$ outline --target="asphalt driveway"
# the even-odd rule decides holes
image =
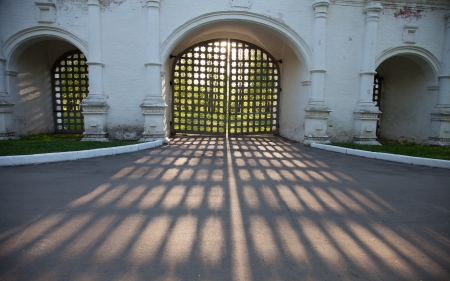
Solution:
[[[0,280],[272,280],[450,280],[450,170],[416,166],[358,157],[319,150],[286,141],[278,137],[214,137],[183,137],[172,140],[170,145],[128,154],[57,163],[14,167],[0,167]]]

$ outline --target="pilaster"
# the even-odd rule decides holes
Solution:
[[[313,45],[313,69],[311,70],[310,95],[310,99],[307,106],[304,110],[306,114],[305,119],[305,137],[303,143],[309,145],[312,143],[330,143],[329,139],[326,133],[327,123],[331,109],[324,104],[324,94],[325,76],[326,72],[325,68],[326,56],[325,58],[326,38],[326,25],[327,11],[330,4],[330,0],[315,0],[312,4],[315,14]]]
[[[108,141],[108,135],[106,125],[106,116],[108,112],[108,105],[103,90],[103,70],[104,64],[102,63],[101,20],[101,8],[99,0],[88,0],[88,41],[89,45],[87,66],[89,66],[89,92],[87,97],[80,104],[84,118],[84,125],[85,129],[83,141]]]
[[[444,42],[441,65],[442,64],[441,72],[439,76],[439,85],[438,100],[434,109],[431,113],[431,134],[428,139],[427,143],[431,145],[450,146],[450,12],[447,12],[444,17],[446,22],[445,29],[445,40]]]
[[[161,70],[162,64],[160,61],[160,0],[147,0],[147,63],[145,63],[146,71],[148,93],[140,106],[144,117],[144,128],[143,135],[140,141],[145,142],[157,140],[162,140],[167,143],[168,141],[165,132],[165,114],[167,106],[162,95],[162,83],[164,74]]]
[[[6,90],[5,69],[6,60],[3,56],[2,51],[2,42],[0,38],[0,140],[10,139],[11,138],[15,138],[15,133],[13,129],[13,120],[12,118],[13,108],[15,104],[9,95]]]
[[[373,96],[373,89],[374,75],[376,74],[375,67],[377,36],[377,31],[379,15],[383,8],[379,2],[371,2],[363,9],[366,16],[363,51],[361,65],[359,99],[354,114],[354,133],[353,142],[359,144],[376,145],[380,145],[376,136],[376,128],[381,112],[372,100]]]

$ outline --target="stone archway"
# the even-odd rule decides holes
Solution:
[[[84,54],[88,54],[87,42],[79,37],[63,29],[47,26],[36,26],[19,31],[7,39],[3,44],[4,52],[7,61],[6,68],[10,71],[15,71],[17,61],[22,53],[31,46],[41,41],[47,41],[51,40],[67,42],[74,46],[74,49],[79,49]]]
[[[165,101],[169,106],[167,111],[166,128],[172,128],[170,123],[172,114],[171,108],[173,93],[169,82],[173,80],[171,75],[175,57],[189,47],[199,43],[217,38],[232,38],[248,42],[263,48],[279,61],[283,61],[279,65],[281,74],[280,85],[283,90],[279,103],[279,134],[289,139],[302,141],[305,134],[305,113],[303,109],[308,103],[311,89],[310,84],[311,77],[310,70],[312,63],[312,53],[308,45],[297,33],[280,22],[266,16],[247,12],[226,11],[202,15],[187,22],[175,30],[162,42],[160,55],[162,63],[162,89]]]
[[[32,44],[26,44],[27,47],[19,46],[14,54],[15,59],[8,64],[13,67],[14,71],[9,71],[7,77],[9,94],[15,105],[12,114],[12,121],[15,131],[19,135],[24,135],[50,133],[55,133],[55,108],[53,102],[53,93],[56,85],[52,85],[52,69],[58,58],[65,53],[75,51],[79,51],[75,46],[65,41],[48,38],[45,40],[40,40]]]
[[[54,123],[52,95],[52,71],[53,63],[63,54],[70,51],[80,50],[85,55],[87,52],[87,43],[79,37],[65,30],[58,28],[46,26],[38,26],[25,29],[18,32],[9,37],[3,44],[3,49],[6,60],[5,65],[5,78],[6,89],[14,105],[11,111],[11,126],[17,135],[22,135],[46,133],[54,133]]]
[[[417,53],[406,52],[391,52],[389,56],[385,55],[385,60],[379,63],[376,70],[379,80],[382,80],[380,91],[382,93],[378,101],[382,114],[380,118],[378,131],[381,139],[405,141],[405,142],[424,143],[430,134],[430,115],[435,105],[438,93],[437,80],[437,74],[438,70],[432,61]]]

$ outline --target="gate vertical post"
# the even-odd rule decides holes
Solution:
[[[101,20],[101,8],[99,0],[88,0],[88,32],[89,54],[87,64],[89,67],[89,73],[88,77],[89,81],[89,92],[87,97],[80,104],[84,118],[84,125],[85,129],[83,141],[108,141],[108,134],[106,128],[106,116],[108,112],[108,105],[103,90],[103,68],[104,64],[102,63]]]
[[[164,123],[165,119],[166,104],[162,96],[162,83],[164,74],[161,70],[162,64],[160,61],[160,0],[147,0],[147,50],[146,55],[147,59],[146,68],[147,85],[148,93],[140,106],[142,110],[144,118],[144,129],[142,137],[139,141],[144,142],[157,140],[161,140],[166,143],[168,142],[165,132],[165,127]]]
[[[326,56],[325,58],[326,49],[326,26],[327,10],[330,4],[330,0],[316,0],[311,4],[315,11],[314,33],[313,42],[313,68],[311,71],[311,95],[307,106],[304,110],[306,114],[305,119],[305,138],[303,143],[309,145],[312,143],[330,143],[328,136],[326,135],[327,121],[329,118],[330,108],[324,105],[324,95],[325,73],[326,73],[325,66]]]
[[[6,60],[3,56],[2,51],[2,42],[0,39],[0,140],[10,139],[15,137],[15,133],[13,129],[13,120],[12,118],[13,108],[15,104],[6,90],[5,69]]]
[[[381,112],[373,100],[373,91],[374,75],[376,74],[375,67],[378,22],[380,12],[384,9],[379,2],[371,2],[365,7],[364,12],[366,15],[366,19],[363,50],[361,64],[359,97],[354,114],[354,133],[353,142],[359,144],[376,145],[380,145],[376,136],[376,128]]]
[[[441,65],[442,64],[441,72],[439,76],[439,88],[438,101],[434,109],[431,113],[431,135],[428,139],[427,143],[431,145],[450,146],[450,12],[447,12],[444,17],[446,21],[445,30],[445,40],[444,42]]]

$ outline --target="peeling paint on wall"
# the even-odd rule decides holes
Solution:
[[[102,7],[106,9],[111,9],[115,7],[115,6],[119,6],[125,2],[125,0],[101,0],[100,2]]]
[[[394,17],[399,18],[405,18],[403,19],[414,17],[412,18],[419,19],[423,16],[420,14],[424,11],[423,10],[417,9],[415,10],[407,6],[405,6],[398,11],[394,13]]]

